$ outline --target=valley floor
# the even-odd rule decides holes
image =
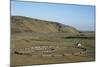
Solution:
[[[94,34],[90,33],[82,33],[82,35],[77,35],[69,33],[23,33],[25,34],[21,33],[16,33],[18,34],[13,34],[11,37],[11,66],[18,66],[29,65],[46,64],[63,63],[81,62],[94,61],[95,59],[95,38]],[[77,45],[77,43],[80,43],[81,45],[79,48]]]

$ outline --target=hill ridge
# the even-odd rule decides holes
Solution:
[[[80,32],[78,30],[71,26],[62,24],[57,22],[44,20],[33,18],[22,16],[11,16],[11,25],[12,33],[17,33],[30,32],[36,32],[47,33],[51,33],[51,32],[55,33],[53,32],[58,33],[73,33],[77,34]]]

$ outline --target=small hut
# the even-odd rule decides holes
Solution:
[[[82,44],[78,42],[78,43],[75,44],[75,47],[81,47],[82,45]]]

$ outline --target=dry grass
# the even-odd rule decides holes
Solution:
[[[67,63],[74,62],[89,61],[93,61],[95,60],[94,53],[95,55],[94,49],[95,51],[94,46],[95,46],[94,42],[94,39],[83,39],[79,38],[81,39],[77,38],[79,39],[75,38],[74,39],[72,38],[73,39],[69,38],[71,39],[66,38],[62,38],[66,35],[65,34],[63,36],[63,33],[58,36],[55,33],[51,35],[49,34],[48,36],[44,34],[45,35],[41,34],[43,35],[35,34],[35,33],[33,34],[28,34],[30,35],[26,34],[22,35],[23,34],[18,34],[12,35],[11,48],[12,49],[25,48],[36,46],[58,46],[61,48],[57,50],[56,53],[60,54],[64,53],[69,52],[69,53],[74,51],[75,52],[80,51],[80,49],[76,48],[72,48],[74,47],[74,43],[75,44],[79,41],[81,42],[83,46],[87,48],[87,54],[83,54],[78,56],[73,55],[69,56],[58,56],[44,57],[38,54],[39,55],[26,56],[28,55],[22,55],[12,54],[11,57],[11,65],[29,65],[44,64],[59,63]],[[67,37],[68,35],[66,33]],[[50,37],[52,38],[49,38]]]

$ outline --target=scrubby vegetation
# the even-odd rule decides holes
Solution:
[[[77,62],[84,61],[94,61],[95,59],[95,37],[94,33],[96,32],[80,32],[74,28],[69,26],[64,26],[58,23],[47,21],[46,21],[35,19],[25,17],[17,16],[13,16],[15,17],[11,17],[12,22],[11,23],[11,34],[12,32],[11,39],[11,65],[14,66],[32,65],[41,64],[61,63]],[[76,47],[76,46],[78,42],[83,46],[80,47]]]

